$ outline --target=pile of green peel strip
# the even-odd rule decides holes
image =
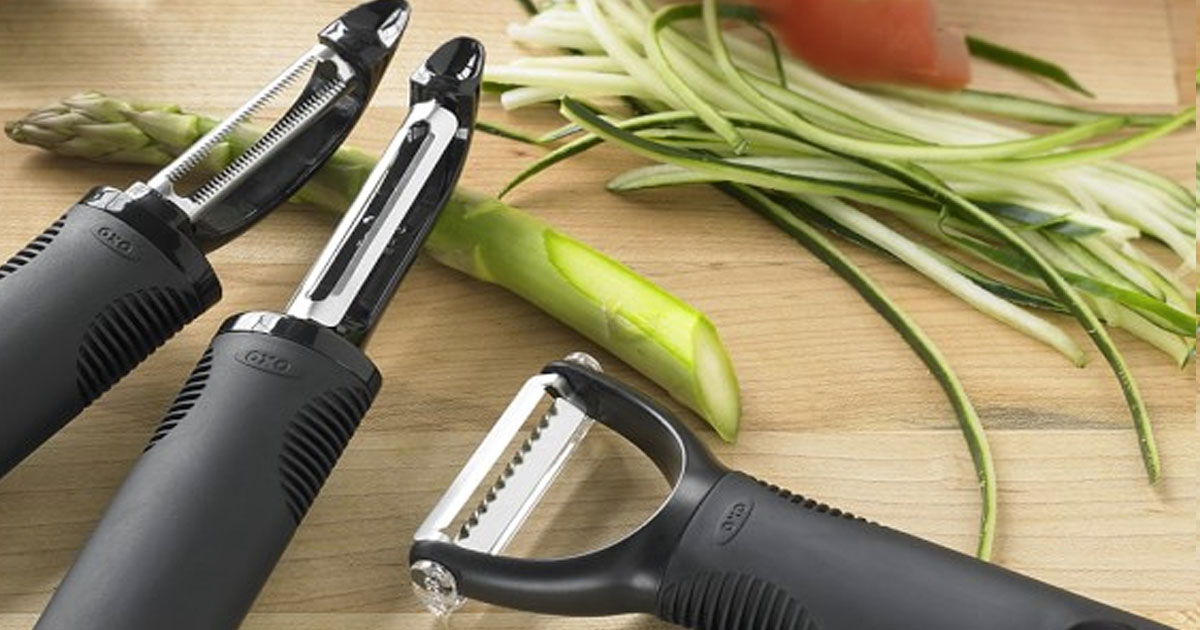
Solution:
[[[560,51],[489,67],[485,80],[507,109],[557,102],[568,125],[539,137],[493,126],[491,131],[553,149],[519,173],[501,195],[555,164],[607,141],[657,163],[613,176],[607,188],[619,192],[691,184],[713,184],[791,235],[854,286],[902,335],[931,370],[952,400],[975,461],[984,499],[979,556],[990,557],[995,525],[996,489],[994,469],[982,425],[961,383],[934,344],[828,237],[830,233],[903,262],[976,309],[1055,349],[1078,367],[1086,364],[1087,352],[1052,313],[1071,316],[1112,368],[1128,403],[1149,478],[1157,483],[1162,467],[1146,407],[1135,380],[1108,331],[1116,326],[1153,345],[1182,368],[1195,354],[1196,305],[1185,279],[1195,271],[1197,215],[1193,192],[1163,176],[1112,160],[1194,123],[1194,106],[1172,115],[1106,113],[1007,95],[968,90],[953,94],[901,87],[854,88],[829,80],[769,45],[732,35],[723,27],[732,19],[757,26],[757,14],[745,6],[721,6],[714,0],[657,7],[644,0],[576,0],[551,3],[508,28],[510,38],[523,46]],[[1013,66],[1086,93],[1064,70],[1051,63],[973,39],[975,55]],[[1160,242],[1179,259],[1166,265],[1143,250],[1142,237]],[[632,106],[605,110],[596,104],[618,99]]]

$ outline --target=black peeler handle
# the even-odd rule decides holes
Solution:
[[[665,620],[691,628],[721,630],[1169,630],[1166,626],[1117,610],[902,533],[861,520],[733,471],[724,476],[700,505],[670,559],[657,596],[657,614]]]
[[[381,383],[377,371],[363,353],[330,331],[307,322],[269,313],[253,313],[231,318],[213,341],[36,625],[36,630],[234,630],[241,623],[374,398]]]
[[[5,409],[0,414],[0,476],[4,475],[176,333],[220,298],[220,286],[204,255],[188,238],[186,218],[154,196],[135,200],[114,189],[102,188],[93,191],[0,268],[0,397]]]
[[[448,592],[456,596],[539,613],[578,616],[650,613],[672,623],[699,630],[1170,630],[1167,626],[1121,611],[900,532],[865,521],[725,468],[687,427],[663,407],[619,381],[574,361],[551,362],[542,372],[562,378],[553,393],[630,441],[651,459],[673,487],[668,499],[642,527],[612,545],[589,553],[553,559],[530,559],[491,555],[454,543],[447,534],[417,538],[410,552],[415,578],[430,593]]]

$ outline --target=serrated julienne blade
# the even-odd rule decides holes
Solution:
[[[344,92],[354,75],[353,69],[328,46],[319,43],[304,54],[253,97],[211,130],[150,179],[147,185],[171,201],[193,219],[202,213],[208,203],[221,197],[222,193],[241,181],[254,167],[270,157],[284,141],[307,126]],[[311,74],[320,62],[332,62],[337,75],[287,111],[262,137],[215,176],[188,195],[178,195],[173,187],[199,165],[218,146],[259,111],[277,98],[302,77]]]
[[[503,493],[490,492],[497,498],[504,497],[504,503],[491,502],[465,538],[460,537],[461,529],[455,529],[454,535],[449,534],[459,514],[488,478],[494,466],[508,452],[509,444],[514,440],[547,393],[562,385],[559,375],[541,374],[528,379],[501,415],[414,535],[414,540],[440,540],[494,553],[499,551],[508,541],[558,472],[592,421],[579,411],[568,413],[566,408],[572,406],[566,400],[556,399],[554,405],[559,406],[554,416],[555,421],[542,430],[532,457],[524,453],[521,466],[513,468],[514,475],[507,478]]]
[[[511,541],[584,439],[593,422],[582,410],[563,399],[555,399],[549,410],[522,444],[483,499],[461,528],[455,542],[461,547],[491,554],[500,553]]]

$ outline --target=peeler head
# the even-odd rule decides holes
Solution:
[[[652,612],[662,573],[670,551],[708,491],[728,471],[714,459],[705,446],[670,413],[645,396],[600,372],[587,354],[547,365],[540,374],[528,380],[414,536],[410,557],[413,581],[419,596],[433,612],[446,613],[468,598],[534,612],[575,616]],[[589,553],[560,559],[525,559],[498,555],[539,500],[593,421],[611,428],[646,454],[672,486],[668,498],[640,528],[613,544]],[[537,426],[475,510],[457,527],[456,518],[530,413],[545,394],[553,400],[550,413]]]
[[[410,78],[410,105],[433,99],[455,112],[459,120],[473,122],[477,112],[486,54],[482,44],[471,37],[457,37],[442,44]],[[473,130],[473,124],[466,127],[468,134]]]
[[[403,0],[372,0],[349,11],[320,31],[319,40],[336,50],[362,73],[372,90],[379,84],[406,27],[410,13],[409,5]]]
[[[462,37],[443,43],[410,78],[410,113],[367,179],[335,233],[288,306],[288,314],[332,328],[357,345],[365,343],[457,184],[472,140],[485,55],[483,46],[474,39]]]
[[[360,118],[392,58],[408,20],[409,8],[405,0],[374,0],[348,11],[321,31],[318,42],[249,101],[209,131],[146,184],[137,184],[128,191],[135,197],[154,196],[172,204],[191,220],[195,241],[208,251],[235,237],[296,193],[335,152]],[[187,194],[178,194],[174,187],[215,150],[229,147],[228,140],[257,112],[305,75],[310,78],[290,108],[259,138],[218,173]]]

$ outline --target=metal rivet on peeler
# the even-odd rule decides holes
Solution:
[[[433,614],[439,617],[445,617],[459,608],[465,603],[465,599],[459,595],[456,580],[452,572],[439,563],[428,560],[419,560],[410,567],[410,575],[413,586],[414,592],[423,605]]]
[[[564,361],[576,364],[589,369],[598,373],[603,373],[603,368],[599,361],[589,354],[584,352],[573,352],[565,357]]]

